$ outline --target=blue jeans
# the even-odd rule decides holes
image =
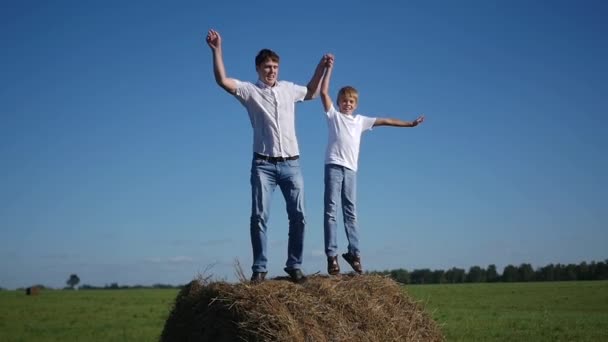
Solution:
[[[359,240],[356,210],[356,172],[348,168],[339,165],[331,164],[326,164],[324,180],[325,185],[324,198],[324,230],[325,252],[328,257],[336,256],[338,252],[337,239],[337,225],[336,221],[337,211],[337,204],[341,202],[345,230],[348,243],[348,252],[359,257]]]
[[[303,257],[303,246],[305,225],[303,179],[301,172],[299,160],[289,160],[281,162],[271,162],[254,158],[252,162],[251,173],[252,206],[250,224],[250,230],[253,255],[252,272],[267,272],[267,224],[270,212],[271,197],[277,184],[280,188],[286,201],[286,206],[289,222],[288,249],[286,265],[286,269],[300,269]]]

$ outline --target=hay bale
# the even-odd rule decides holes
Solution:
[[[40,292],[40,287],[36,286],[32,286],[34,287],[30,287],[26,288],[26,295],[33,296],[35,296],[39,294]]]
[[[199,279],[191,282],[182,289],[177,296],[172,310],[165,324],[160,341],[328,341],[444,341],[443,336],[437,325],[418,303],[409,297],[397,283],[389,278],[375,275],[351,276],[344,275],[336,277],[317,276],[309,277],[306,283],[299,285],[280,277],[258,284],[241,283],[211,282]]]

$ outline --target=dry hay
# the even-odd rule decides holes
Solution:
[[[202,279],[192,281],[179,292],[161,335],[161,341],[311,341],[443,341],[444,337],[437,325],[419,303],[410,298],[396,282],[386,277],[369,275],[357,276],[344,275],[335,277],[317,276],[309,277],[305,284],[295,284],[283,278],[276,278],[259,284],[212,282]]]
[[[34,287],[29,287],[25,289],[26,296],[27,295],[34,296],[39,295],[40,291],[40,287],[36,286],[32,286]]]

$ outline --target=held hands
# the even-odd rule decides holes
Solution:
[[[333,67],[334,60],[335,58],[333,54],[328,53],[323,56],[321,60],[321,64],[327,69],[329,69]]]
[[[328,54],[324,54],[319,62],[318,66],[321,70],[330,68],[333,66],[334,56],[333,54],[327,53]]]
[[[210,29],[206,37],[206,41],[209,46],[212,50],[215,50],[221,47],[221,38],[220,33],[212,29]]]
[[[412,122],[412,127],[415,127],[424,121],[424,115],[421,115]]]

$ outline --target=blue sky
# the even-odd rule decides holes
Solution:
[[[210,50],[203,40],[209,27],[221,32],[228,76],[255,82],[254,56],[261,48],[272,48],[282,57],[279,78],[306,85],[321,55],[330,52],[337,56],[331,91],[348,84],[360,90],[360,114],[409,120],[424,112],[426,123],[414,129],[379,127],[363,136],[361,149],[358,192],[363,264],[368,269],[461,267],[531,263],[535,266],[607,259],[608,238],[608,147],[608,85],[607,5],[601,1],[516,1],[353,2],[346,5],[313,1],[297,4],[253,2],[47,1],[3,1],[0,7],[0,241],[0,287],[12,288],[40,283],[55,287],[63,286],[71,273],[78,273],[83,284],[184,284],[209,267],[213,277],[234,280],[234,261],[238,259],[248,274],[252,263],[249,237],[251,126],[242,106],[213,82]],[[298,104],[296,121],[306,192],[307,227],[303,268],[306,273],[325,272],[322,225],[323,165],[327,131],[320,99]],[[273,198],[269,232],[269,275],[281,275],[286,256],[287,222],[283,198],[278,190]],[[338,243],[343,250],[347,244],[341,227]]]

